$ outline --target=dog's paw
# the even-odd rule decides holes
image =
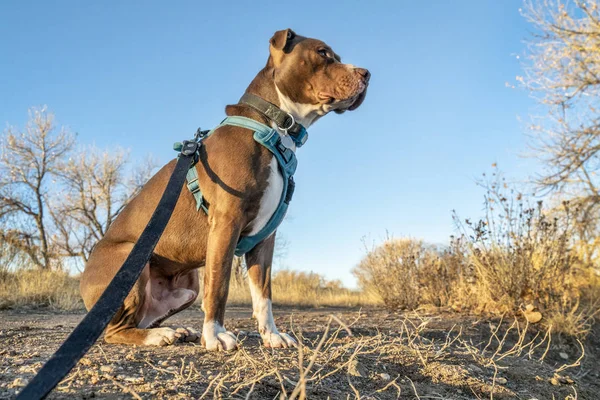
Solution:
[[[237,349],[237,340],[235,336],[232,332],[227,331],[225,332],[217,333],[216,335],[211,337],[203,336],[202,341],[205,348],[210,351],[228,351]]]
[[[176,333],[178,333],[181,335],[178,341],[185,342],[199,343],[201,337],[201,333],[190,327],[186,327],[186,328],[181,327],[176,329]]]
[[[229,331],[225,331],[227,332],[219,333],[218,335],[218,339],[221,345],[220,351],[221,350],[228,351],[237,349],[237,339],[234,333],[233,333]]]
[[[294,348],[298,346],[296,340],[289,335],[285,333],[277,333],[269,332],[262,336],[264,346],[271,348]]]
[[[216,322],[209,322],[204,324],[203,329],[201,342],[208,351],[228,351],[237,349],[237,341],[236,337],[232,332],[226,331],[223,326]]]
[[[161,328],[156,328],[150,329],[143,343],[144,345],[153,346],[166,346],[171,345],[177,341],[181,336],[181,334],[170,328],[165,327]]]

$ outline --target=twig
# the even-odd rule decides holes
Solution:
[[[353,335],[353,334],[349,327],[336,316],[332,314],[330,314],[331,319],[332,318],[342,326],[347,333],[351,338]]]
[[[352,383],[349,375],[347,374],[346,376],[348,383],[350,387],[353,391],[357,400],[360,400],[360,394],[357,389],[356,389]]]
[[[126,386],[121,384],[111,377],[109,376],[107,376],[110,381],[121,389],[127,393],[131,394],[133,398],[137,399],[138,400],[142,400],[142,398],[132,389]]]
[[[412,380],[407,376],[404,377],[410,381],[410,382],[416,397],[417,397],[418,400],[420,400],[421,399]]]
[[[303,347],[301,342],[299,345],[299,364],[300,376],[298,384],[290,396],[290,400],[294,399],[301,393],[304,395],[299,398],[303,399],[304,397],[306,385],[306,376],[310,371],[313,366],[315,361],[324,342],[328,335],[332,319],[330,318],[327,324],[325,331],[314,352],[314,353],[309,362],[309,364],[303,371]]]
[[[555,370],[555,373],[559,373],[567,369],[576,367],[581,365],[581,360],[584,358],[585,354],[585,348],[582,342],[578,339],[577,338],[577,342],[579,343],[582,352],[580,356],[574,363],[570,364],[565,364]]]
[[[254,382],[251,387],[245,398],[245,400],[249,400],[250,399],[250,395],[251,395],[254,389],[256,382]]]

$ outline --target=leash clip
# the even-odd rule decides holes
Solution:
[[[195,141],[198,142],[204,139],[210,131],[211,130],[201,130],[201,128],[199,127],[196,132],[194,136]]]

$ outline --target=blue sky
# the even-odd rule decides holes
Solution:
[[[59,122],[78,134],[80,143],[110,148],[117,145],[131,150],[131,158],[142,159],[150,152],[162,165],[174,156],[171,143],[190,136],[198,126],[210,129],[224,117],[224,105],[236,102],[257,72],[264,66],[268,55],[268,40],[276,30],[291,28],[299,34],[324,40],[347,62],[370,69],[372,77],[367,99],[358,111],[324,117],[310,129],[308,144],[298,151],[297,187],[287,220],[279,230],[290,244],[284,264],[290,268],[318,272],[352,286],[356,283],[350,272],[364,254],[363,237],[370,243],[382,241],[387,232],[397,237],[406,235],[441,244],[454,232],[450,211],[455,208],[462,217],[477,217],[481,214],[483,193],[473,182],[495,162],[513,180],[524,181],[539,168],[534,160],[520,157],[526,150],[526,120],[535,105],[524,90],[506,88],[506,82],[514,83],[522,68],[516,56],[523,54],[530,28],[519,13],[520,1],[417,1],[189,2],[74,2],[0,2],[0,124],[22,126],[26,120],[28,107],[47,104]]]

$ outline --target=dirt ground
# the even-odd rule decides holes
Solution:
[[[225,326],[237,334],[241,342],[240,350],[227,353],[209,353],[198,344],[182,343],[162,348],[136,347],[98,343],[52,393],[49,398],[144,398],[230,398],[253,399],[297,398],[303,395],[311,399],[343,399],[352,398],[375,399],[479,399],[600,399],[600,329],[596,329],[582,346],[575,340],[556,337],[516,320],[499,321],[447,313],[390,313],[379,310],[315,309],[310,310],[278,309],[275,314],[280,330],[291,332],[303,342],[302,352],[297,349],[270,350],[262,346],[249,310],[245,307],[229,307]],[[0,312],[0,399],[13,398],[57,348],[81,319],[84,313],[60,313],[41,310],[8,310]],[[201,328],[202,313],[197,308],[182,312],[168,320],[164,326]]]

